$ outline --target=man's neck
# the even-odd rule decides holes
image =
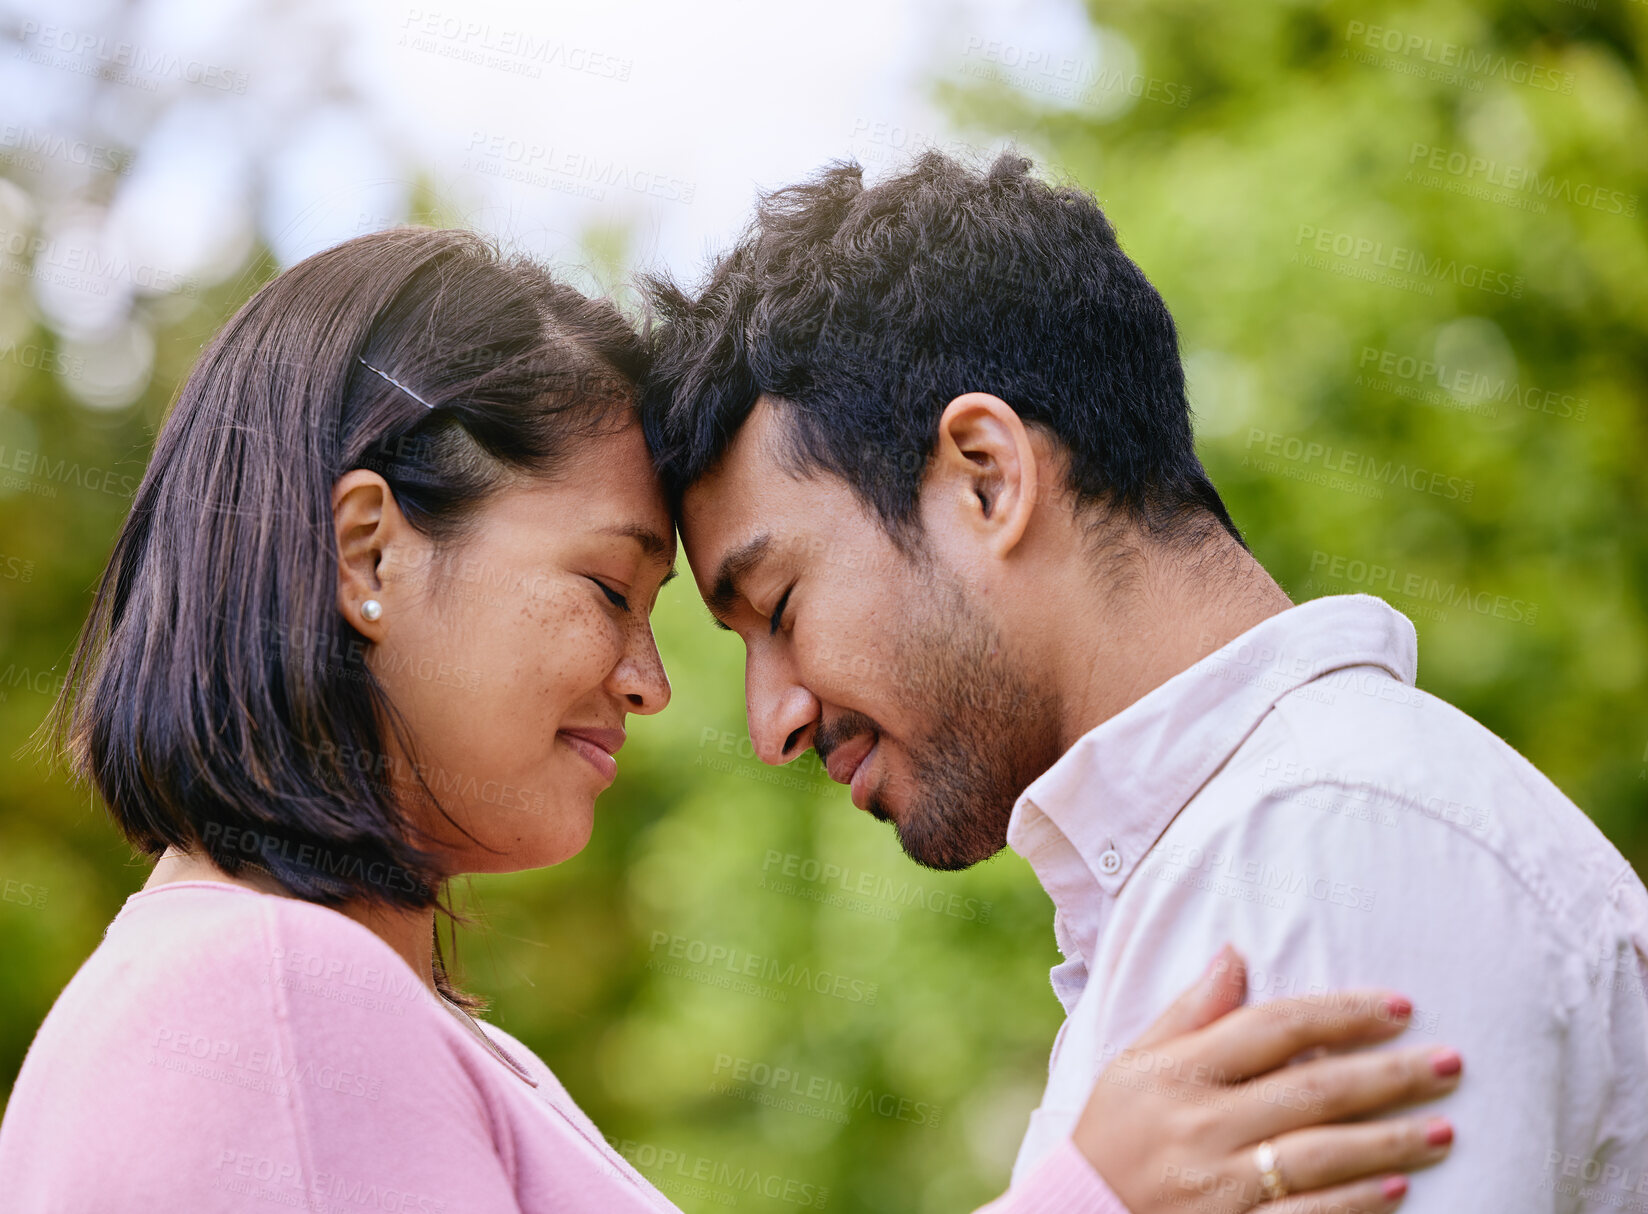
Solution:
[[[1124,577],[1109,569],[1094,570],[1089,556],[1082,552],[1067,581],[1067,602],[1051,617],[1064,621],[1045,656],[1061,702],[1060,754],[1069,749],[1080,737],[1264,620],[1294,606],[1291,600],[1248,551],[1221,530],[1215,538],[1188,554],[1152,545],[1129,559],[1137,565]],[[1070,654],[1089,655],[1086,661],[1070,661]]]

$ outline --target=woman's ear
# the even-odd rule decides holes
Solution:
[[[1032,516],[1040,492],[1038,463],[1030,435],[1019,414],[1001,399],[988,393],[972,392],[958,396],[949,403],[940,418],[928,486],[937,492],[937,501],[958,511],[961,523],[984,541],[995,556],[1004,557],[1020,542]]]
[[[337,608],[358,632],[375,642],[381,639],[385,628],[383,617],[390,613],[389,594],[382,576],[385,554],[401,528],[406,526],[387,482],[378,473],[356,468],[339,479],[332,492],[334,534],[338,559]]]

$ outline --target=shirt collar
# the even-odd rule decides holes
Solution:
[[[1408,686],[1415,682],[1418,643],[1412,622],[1380,599],[1362,594],[1316,599],[1270,617],[1085,734],[1019,797],[1009,822],[1007,843],[1028,861],[1056,905],[1062,945],[1091,946],[1094,892],[1114,896],[1186,803],[1246,739],[1281,697],[1331,671],[1352,666],[1377,665]]]

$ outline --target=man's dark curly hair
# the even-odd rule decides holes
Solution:
[[[1067,480],[1077,508],[1116,508],[1164,539],[1205,535],[1219,525],[1241,538],[1195,453],[1175,327],[1162,298],[1123,251],[1099,206],[1086,191],[1039,180],[1026,157],[1004,153],[982,172],[930,151],[901,174],[866,188],[858,164],[832,163],[811,182],[767,194],[740,242],[716,262],[704,287],[694,296],[664,277],[648,278],[653,366],[641,400],[647,438],[675,505],[687,488],[716,467],[762,394],[782,401],[790,424],[789,470],[803,475],[822,469],[845,479],[901,545],[920,539],[916,513],[922,477],[946,403],[969,390],[993,393],[1058,440],[1067,459]]]

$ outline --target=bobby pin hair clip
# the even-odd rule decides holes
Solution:
[[[357,360],[368,369],[402,391],[427,409],[433,409],[433,405],[394,377],[369,363],[361,356],[357,356]]]

